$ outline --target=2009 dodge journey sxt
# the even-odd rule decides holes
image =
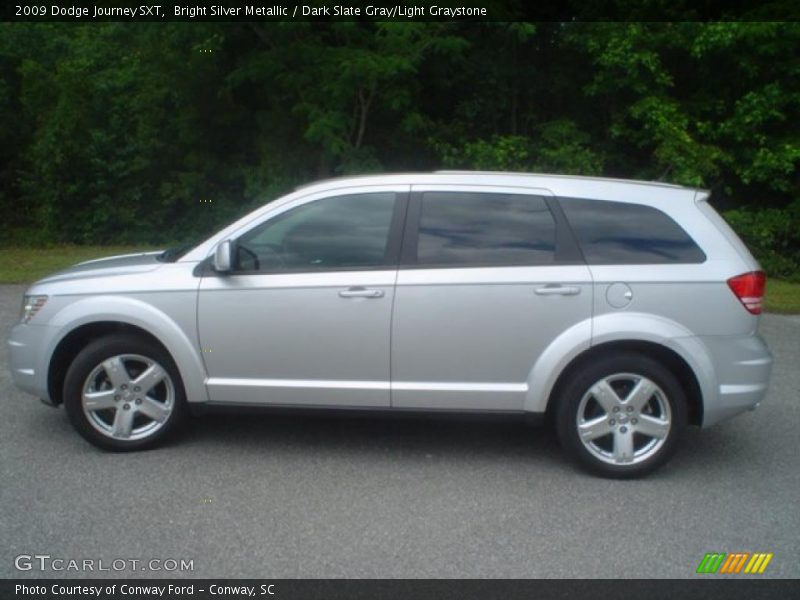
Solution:
[[[114,257],[82,263],[35,283],[25,295],[21,319],[9,337],[11,367],[16,385],[53,405],[63,404],[73,425],[88,441],[112,451],[151,447],[173,432],[190,408],[251,406],[404,411],[456,411],[550,415],[566,451],[595,474],[629,478],[650,472],[670,458],[688,424],[706,427],[758,405],[765,393],[773,359],[757,331],[766,278],[745,246],[707,202],[708,192],[665,184],[578,177],[503,173],[441,172],[344,178],[306,186],[255,211],[193,248]]]

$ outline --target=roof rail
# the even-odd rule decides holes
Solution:
[[[574,175],[560,174],[552,174],[529,172],[492,171],[480,170],[436,170],[434,174],[453,175],[493,175],[526,176],[546,178],[578,179],[585,180],[591,180],[648,185],[682,189],[699,189],[666,182],[618,178],[595,176]]]

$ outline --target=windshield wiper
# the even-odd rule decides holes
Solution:
[[[177,246],[166,250],[157,256],[157,260],[164,262],[174,262],[181,258],[185,254],[194,246],[190,244],[185,244],[183,245]]]

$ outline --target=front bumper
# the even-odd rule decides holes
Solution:
[[[12,378],[16,386],[22,390],[37,396],[46,401],[50,400],[47,383],[47,349],[48,343],[52,338],[53,328],[46,326],[25,324],[21,323],[12,328],[8,341],[9,362]]]
[[[773,362],[773,357],[762,337],[756,334],[746,336],[725,336],[703,337],[702,341],[708,349],[714,363],[718,384],[718,394],[712,398],[704,398],[702,427],[707,427],[746,411],[754,409],[766,395]]]

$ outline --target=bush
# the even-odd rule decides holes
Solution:
[[[440,156],[443,164],[448,168],[461,168],[481,170],[531,172],[588,175],[600,175],[604,169],[602,155],[590,149],[591,138],[569,119],[560,119],[543,123],[537,126],[533,136],[513,135],[494,135],[488,138],[469,141],[461,140],[453,144],[434,139],[429,140],[430,145]]]
[[[745,242],[770,276],[791,281],[800,281],[800,198],[784,209],[746,207],[727,211],[722,215]]]

